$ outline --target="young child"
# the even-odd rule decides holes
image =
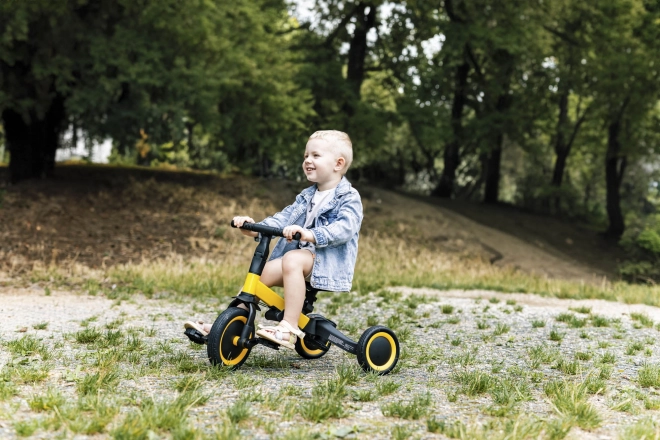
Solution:
[[[344,176],[351,164],[353,156],[351,140],[347,134],[336,130],[318,131],[311,135],[306,145],[302,167],[307,179],[315,184],[302,191],[292,204],[259,223],[283,229],[284,238],[277,242],[260,278],[266,286],[284,286],[285,309],[283,320],[276,326],[261,327],[255,334],[293,350],[298,337],[304,337],[304,333],[296,326],[305,300],[306,281],[319,290],[334,291],[350,291],[357,256],[359,232],[363,216],[361,197]],[[187,322],[185,328],[193,327],[205,335],[212,329],[210,324]],[[233,220],[237,227],[255,220],[246,216],[236,216]],[[240,229],[245,236],[256,237],[257,233]],[[302,236],[299,241],[293,239],[293,235],[299,232]]]

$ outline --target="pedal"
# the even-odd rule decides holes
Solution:
[[[269,309],[265,312],[264,316],[267,320],[276,321],[281,321],[283,318],[284,313],[278,309],[274,307]]]
[[[280,345],[269,340],[264,338],[256,338],[257,343],[265,346],[272,349],[279,350],[280,346]]]
[[[187,328],[184,332],[185,335],[193,342],[197,344],[203,345],[207,344],[207,339],[209,338],[193,328]]]

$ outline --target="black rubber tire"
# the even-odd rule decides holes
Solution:
[[[324,350],[312,347],[307,346],[305,342],[305,338],[298,338],[295,344],[295,350],[302,358],[309,359],[316,359],[320,358],[326,354],[328,350]],[[310,318],[314,318],[323,317],[322,315],[315,314],[306,315]],[[326,343],[326,347],[329,349],[331,345],[329,341]]]
[[[248,311],[237,307],[230,307],[221,313],[215,321],[208,336],[207,349],[207,353],[211,364],[215,365],[228,367],[233,370],[237,369],[246,361],[251,349],[246,348],[240,348],[235,345],[235,340],[240,337],[243,329],[247,321]]]
[[[357,345],[357,360],[362,369],[367,372],[373,372],[381,375],[385,375],[391,372],[395,367],[398,361],[400,353],[399,342],[394,332],[390,329],[384,326],[372,326],[365,331],[361,336]]]

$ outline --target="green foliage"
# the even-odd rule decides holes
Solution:
[[[655,214],[641,219],[636,219],[626,231],[622,238],[621,243],[628,252],[631,258],[620,266],[620,274],[631,281],[642,281],[651,282],[660,280],[660,214]]]

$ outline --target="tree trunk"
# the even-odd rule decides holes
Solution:
[[[506,114],[511,106],[512,102],[512,97],[509,93],[510,89],[510,83],[514,65],[514,59],[511,53],[506,50],[496,50],[493,56],[493,60],[499,68],[499,74],[492,80],[501,86],[494,109],[496,118],[491,129],[492,134],[490,138],[493,142],[487,162],[485,180],[484,203],[497,203],[499,198],[499,188],[501,159],[504,136],[506,128]]]
[[[456,171],[460,162],[459,151],[461,145],[463,132],[462,121],[463,111],[466,101],[466,87],[470,67],[467,61],[467,48],[465,48],[463,58],[463,63],[457,67],[455,77],[455,90],[453,99],[451,116],[452,138],[445,146],[444,155],[444,165],[438,186],[434,190],[433,195],[440,197],[449,198],[453,196]]]
[[[569,151],[565,137],[565,132],[568,119],[568,102],[569,92],[568,88],[560,95],[559,102],[559,113],[556,131],[556,136],[554,149],[556,154],[556,157],[551,184],[552,185],[558,188],[561,186],[567,158]]]
[[[375,26],[376,12],[377,8],[373,5],[360,2],[357,7],[355,29],[353,37],[351,40],[348,53],[347,76],[347,81],[356,98],[359,100],[361,95],[361,86],[364,80],[365,66],[365,62],[367,51],[367,33]],[[370,10],[365,14],[367,8]]]
[[[355,26],[355,30],[349,46],[347,66],[347,76],[346,81],[352,94],[343,105],[343,112],[350,118],[355,114],[356,108],[356,103],[359,102],[361,95],[361,86],[364,80],[365,72],[365,61],[368,48],[367,43],[367,35],[371,28],[375,27],[376,11],[376,6],[361,2],[356,7],[355,15],[356,19]],[[365,14],[367,8],[370,10]]]
[[[610,237],[616,238],[620,238],[625,229],[625,226],[620,204],[620,188],[627,161],[626,156],[621,156],[621,150],[620,135],[622,115],[625,108],[625,103],[621,111],[610,123],[608,129],[608,147],[605,161],[606,181],[606,205],[609,222],[609,226],[605,234]]]
[[[5,129],[6,142],[10,153],[9,174],[9,182],[16,183],[25,179],[51,177],[54,169],[56,151],[59,146],[59,142],[66,118],[63,98],[55,98],[43,119],[38,119],[35,112],[31,112],[28,124],[22,115],[11,109],[7,109],[2,113],[3,125]]]
[[[502,148],[503,136],[501,131],[495,136],[494,145],[487,158],[485,172],[485,179],[484,202],[487,203],[497,203],[499,198],[499,186]]]

